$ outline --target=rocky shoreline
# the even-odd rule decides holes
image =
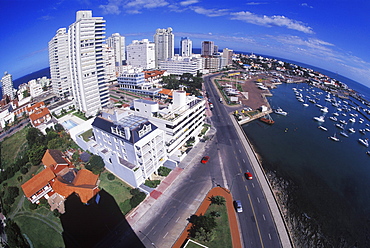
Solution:
[[[350,245],[344,237],[332,237],[331,234],[327,234],[322,231],[322,227],[320,223],[306,213],[301,211],[299,207],[296,203],[295,194],[295,187],[294,183],[279,176],[273,171],[266,171],[266,175],[273,190],[273,192],[281,210],[294,247],[336,247],[340,248],[349,247],[358,247],[354,244]]]

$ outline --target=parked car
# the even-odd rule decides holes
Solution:
[[[245,178],[248,180],[252,180],[253,178],[252,174],[249,172],[245,172]]]
[[[210,157],[208,156],[204,156],[201,161],[201,163],[205,164],[209,161]]]
[[[239,213],[243,212],[243,210],[242,205],[240,200],[236,200],[235,202],[234,200],[234,206],[237,212]]]

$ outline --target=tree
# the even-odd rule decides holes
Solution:
[[[107,179],[111,181],[115,179],[115,176],[111,173],[110,172],[107,176]]]
[[[89,160],[88,164],[86,165],[86,169],[87,169],[93,172],[93,173],[97,175],[103,171],[105,165],[103,160],[100,156],[96,155],[92,155]]]
[[[217,225],[216,220],[215,222],[215,217],[210,215],[199,215],[201,216],[192,215],[188,220],[192,225],[189,231],[189,235],[194,238],[207,242],[212,240],[214,236],[213,235],[212,231]]]
[[[32,127],[30,129],[29,127],[26,137],[27,141],[30,147],[38,146],[43,145],[45,145],[45,137],[39,129]]]
[[[55,131],[59,133],[60,132],[64,130],[64,127],[60,124],[58,123],[54,125],[54,127]]]
[[[28,173],[28,168],[24,166],[25,167],[21,167],[20,172],[24,175]]]
[[[143,191],[142,193],[139,189],[133,189],[135,190],[131,190],[130,192],[134,192],[134,193],[130,200],[130,204],[132,208],[135,208],[137,206],[145,199],[146,195]]]
[[[5,231],[7,236],[7,242],[9,247],[19,247],[26,248],[30,247],[28,243],[22,234],[20,229],[18,225],[13,221],[9,219],[8,219],[6,223]]]
[[[21,93],[23,94],[23,98],[25,98],[31,95],[29,93],[27,90],[25,90]]]
[[[220,196],[212,196],[208,199],[211,201],[211,204],[220,205],[224,205],[226,201],[224,197]]]
[[[46,150],[46,147],[43,145],[39,145],[41,146],[32,146],[28,152],[28,155],[30,163],[35,166],[35,165],[39,165]]]

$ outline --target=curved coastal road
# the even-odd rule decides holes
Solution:
[[[212,76],[204,77],[207,92],[214,106],[213,111],[212,121],[217,130],[216,138],[217,140],[217,148],[220,154],[220,162],[226,176],[228,185],[224,186],[230,189],[235,200],[241,200],[243,208],[243,213],[238,213],[241,236],[243,240],[244,247],[282,247],[278,233],[267,202],[260,184],[254,176],[253,180],[246,180],[244,173],[248,171],[255,175],[253,168],[233,125],[228,113],[228,108],[218,101],[219,95],[210,79]]]

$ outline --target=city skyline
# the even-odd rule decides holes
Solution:
[[[0,42],[3,48],[0,54],[0,70],[10,72],[14,79],[49,66],[47,44],[59,28],[66,28],[74,21],[76,10],[92,10],[94,16],[103,17],[106,21],[106,38],[115,32],[126,37],[126,47],[133,40],[148,39],[152,41],[157,28],[172,28],[175,36],[175,47],[178,48],[181,37],[188,37],[192,40],[194,48],[200,48],[202,41],[209,40],[218,45],[219,49],[228,48],[235,51],[250,52],[288,59],[329,70],[352,79],[369,87],[370,53],[367,48],[369,40],[365,39],[368,17],[367,12],[370,8],[370,3],[364,2],[358,4],[341,1],[334,3],[307,1],[230,1],[226,2],[220,1],[209,3],[197,0],[179,1],[157,0],[151,1],[143,0],[125,1],[121,0],[97,1],[62,1],[55,3],[44,1],[9,1],[5,0],[1,12],[4,34]]]

